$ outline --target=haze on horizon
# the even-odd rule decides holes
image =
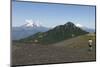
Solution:
[[[95,6],[87,6],[77,5],[65,4],[67,5],[61,4],[57,4],[49,3],[51,4],[46,3],[42,3],[28,2],[19,2],[13,1],[12,4],[12,26],[20,26],[26,23],[26,20],[33,20],[33,22],[38,23],[44,26],[49,27],[54,27],[58,25],[62,25],[68,22],[69,21],[75,23],[73,24],[78,24],[82,25],[86,27],[95,29]]]

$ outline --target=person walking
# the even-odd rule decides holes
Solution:
[[[93,41],[94,40],[90,39],[88,40],[89,50],[92,51],[93,47],[92,49]]]

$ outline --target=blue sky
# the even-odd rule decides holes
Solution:
[[[25,20],[29,20],[30,19],[37,23],[39,23],[44,26],[49,27],[53,27],[59,25],[64,24],[69,21],[70,21],[76,24],[80,24],[89,28],[95,28],[95,6],[85,6],[75,5],[71,5],[65,4],[67,5],[59,4],[52,4],[40,3],[24,2],[13,2],[12,5],[12,26],[18,26],[22,25],[26,23]]]

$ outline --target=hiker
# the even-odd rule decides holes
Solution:
[[[92,50],[92,46],[93,42],[92,39],[89,39],[88,42],[90,52]]]

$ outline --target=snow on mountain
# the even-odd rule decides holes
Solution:
[[[75,24],[76,26],[82,28],[84,26],[80,24]]]
[[[18,27],[13,27],[12,30],[12,39],[14,40],[18,40],[29,36],[34,34],[38,32],[44,32],[49,30],[49,28],[43,26],[37,23],[33,22],[33,20],[25,20],[26,23]]]
[[[89,28],[84,26],[80,24],[74,24],[78,27],[79,27],[84,30],[88,32],[95,32],[95,29]]]
[[[23,25],[21,26],[26,27],[32,27],[37,28],[35,27],[39,27],[42,26],[38,23],[33,22],[33,20],[25,20],[26,23]]]

